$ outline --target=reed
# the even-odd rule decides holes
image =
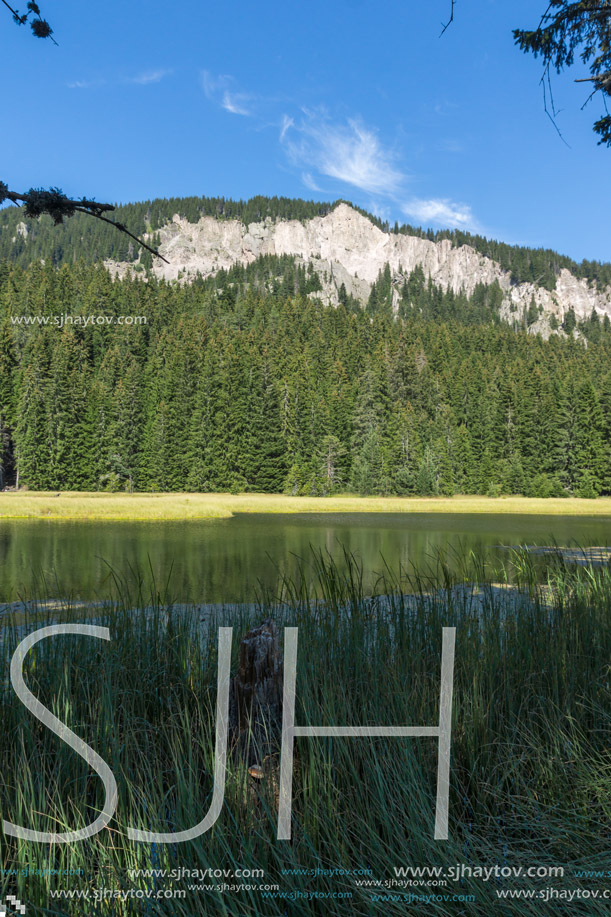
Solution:
[[[42,915],[275,915],[406,914],[406,902],[373,900],[390,889],[358,886],[353,875],[306,875],[307,870],[372,870],[365,879],[395,880],[394,866],[564,866],[565,879],[470,880],[416,892],[475,896],[475,901],[434,901],[416,906],[433,915],[530,914],[553,913],[553,902],[496,898],[497,888],[605,888],[606,879],[574,877],[574,870],[607,870],[611,815],[610,727],[611,575],[608,566],[569,566],[558,553],[545,568],[520,551],[509,560],[503,582],[492,583],[481,559],[470,556],[457,576],[441,558],[432,558],[428,571],[383,571],[372,595],[363,594],[363,570],[349,553],[339,564],[320,551],[303,562],[299,575],[283,583],[279,596],[263,596],[248,609],[221,608],[203,622],[198,610],[171,607],[171,581],[145,594],[142,582],[116,577],[107,607],[92,610],[96,622],[110,628],[110,643],[76,635],[42,641],[28,654],[25,669],[29,689],[108,762],[118,780],[119,806],[110,826],[88,841],[51,846],[2,837],[0,893],[13,893]],[[299,628],[296,722],[317,725],[436,725],[438,714],[441,635],[443,626],[456,626],[449,840],[433,841],[437,757],[435,739],[296,739],[292,841],[277,841],[274,777],[255,781],[230,757],[224,806],[214,828],[194,841],[166,846],[129,841],[127,826],[174,832],[198,824],[210,805],[214,749],[218,626],[233,625],[233,670],[240,636],[264,617]],[[26,624],[5,624],[0,641],[2,728],[0,732],[0,810],[4,819],[43,831],[72,830],[93,820],[103,805],[103,785],[81,758],[30,715],[14,695],[8,679],[10,657],[24,633],[52,620],[34,614]],[[129,876],[129,870],[186,869],[265,870],[264,878],[225,879],[228,884],[276,885],[295,900],[264,897],[260,889],[221,893],[188,888],[220,881]],[[186,897],[94,900],[94,890],[104,888],[153,895],[172,889],[186,891]],[[585,914],[605,915],[607,902],[590,898]],[[90,899],[51,898],[58,890],[89,893]],[[352,897],[308,899],[299,896],[314,892]]]

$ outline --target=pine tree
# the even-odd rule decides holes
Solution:
[[[343,481],[341,470],[341,464],[346,451],[338,437],[332,434],[324,437],[319,448],[319,452],[321,467],[320,469],[321,477],[324,483],[324,494],[332,493],[340,487]]]
[[[34,490],[46,490],[51,486],[50,466],[51,452],[50,454],[51,439],[47,415],[46,397],[47,383],[47,356],[42,335],[38,336],[30,352],[30,358],[22,373],[15,434],[16,446],[16,482],[20,487],[25,485]]]
[[[354,460],[352,471],[352,486],[361,495],[381,494],[389,492],[390,483],[384,472],[384,458],[377,431],[372,428],[366,435],[362,445]]]
[[[282,490],[288,469],[285,454],[285,443],[282,435],[279,406],[274,385],[267,371],[264,370],[262,390],[262,396],[257,415],[253,420],[256,426],[258,445],[255,470],[252,482],[257,491],[268,493],[278,492]]]
[[[567,335],[571,336],[577,325],[576,316],[574,310],[571,306],[567,311],[561,326]]]
[[[593,383],[588,379],[580,386],[577,396],[577,427],[575,447],[575,458],[578,471],[577,492],[582,497],[595,497],[601,492],[606,471],[605,459],[606,455],[604,440],[604,417]]]
[[[215,395],[218,371],[214,349],[209,346],[206,351],[194,398],[187,450],[187,458],[189,469],[187,480],[188,489],[201,492],[207,492],[215,489],[216,483],[214,460],[215,451],[213,444],[215,433],[214,427],[215,411]]]

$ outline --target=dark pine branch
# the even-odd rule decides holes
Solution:
[[[58,44],[52,36],[53,30],[47,21],[42,18],[39,7],[36,0],[28,0],[26,13],[22,15],[17,11],[11,7],[7,0],[0,0],[7,9],[12,13],[14,21],[19,25],[22,25],[29,21],[32,32],[36,37],[43,38],[51,38],[52,43]],[[34,18],[29,19],[31,14]]]
[[[115,210],[115,206],[85,199],[77,200],[71,200],[58,189],[54,188],[47,191],[43,189],[30,189],[26,194],[22,194],[10,191],[5,183],[0,182],[0,204],[7,200],[17,205],[23,204],[25,217],[32,219],[47,213],[53,220],[56,225],[63,223],[65,219],[76,213],[84,213],[111,225],[128,236],[153,255],[170,264],[160,253],[130,231],[124,224],[109,219],[103,214]]]
[[[442,30],[439,37],[441,37],[453,22],[454,20],[455,6],[456,0],[451,0],[451,5],[450,16],[446,24],[442,24]]]
[[[108,219],[104,214],[115,209],[113,205],[101,203],[85,199],[71,200],[56,187],[49,190],[31,188],[26,194],[10,191],[7,185],[0,181],[0,205],[7,199],[16,205],[23,204],[26,218],[36,218],[44,214],[51,216],[56,226],[75,213],[84,213],[111,225],[128,236],[153,255],[169,263],[160,253],[130,231],[124,224]],[[28,21],[35,37],[50,38],[56,44],[52,36],[52,30],[48,22],[41,17],[41,12],[36,0],[27,0],[27,13],[21,14],[5,0],[0,1],[11,13],[15,22],[19,25],[23,25]]]
[[[598,93],[606,107],[607,98],[611,95],[611,0],[550,0],[535,30],[516,29],[513,33],[514,39],[520,50],[542,59],[544,66],[542,80],[545,100],[546,89],[551,91],[550,72],[552,66],[557,73],[573,66],[577,57],[585,64],[589,65],[590,77],[578,79],[577,82],[591,82],[594,90],[589,94],[586,104]],[[599,143],[611,146],[611,136],[608,117],[603,117],[593,125],[600,138]],[[546,110],[555,126],[553,102],[551,115],[545,102]]]

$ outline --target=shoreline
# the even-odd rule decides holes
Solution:
[[[294,497],[277,494],[163,493],[104,493],[62,492],[0,492],[0,521],[38,520],[67,521],[160,522],[228,519],[237,514],[324,514],[377,513],[418,515],[423,514],[497,514],[611,517],[611,496],[594,499],[572,498],[532,498],[517,496],[487,497],[483,496],[425,497],[402,496],[382,497],[362,497],[349,494],[324,497]]]

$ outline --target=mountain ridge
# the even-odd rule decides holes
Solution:
[[[250,264],[259,257],[291,255],[300,264],[316,271],[321,289],[313,295],[334,306],[346,293],[365,306],[377,280],[388,265],[391,272],[393,308],[397,311],[400,291],[416,269],[441,289],[470,295],[477,286],[498,286],[501,292],[500,317],[507,322],[525,325],[546,336],[560,327],[572,309],[577,322],[611,315],[611,265],[588,260],[579,263],[549,250],[511,246],[458,230],[424,230],[409,226],[390,225],[347,201],[321,202],[261,196],[242,201],[220,198],[170,198],[118,206],[115,216],[131,230],[160,249],[171,265],[166,266],[111,227],[78,214],[58,228],[47,218],[26,222],[20,209],[0,210],[0,259],[22,266],[39,261],[57,266],[83,259],[87,262],[103,262],[114,276],[145,272],[170,281],[188,281],[198,276],[210,277],[233,266]]]
[[[528,323],[535,332],[549,334],[553,327],[562,323],[572,308],[578,320],[585,320],[594,312],[601,317],[611,315],[611,286],[600,290],[597,283],[576,276],[564,267],[559,269],[555,291],[533,282],[515,284],[511,272],[466,244],[456,248],[448,238],[435,241],[405,233],[385,232],[356,209],[342,202],[327,214],[306,220],[266,220],[245,225],[241,220],[219,220],[206,215],[194,224],[177,214],[155,234],[162,254],[171,263],[153,262],[152,271],[157,278],[187,282],[199,275],[208,277],[237,263],[246,265],[265,255],[295,257],[298,264],[311,265],[321,278],[322,291],[310,294],[336,306],[342,284],[348,294],[365,303],[380,273],[389,265],[395,290],[394,305],[398,303],[398,290],[416,268],[422,268],[425,278],[444,290],[472,295],[477,286],[498,284],[503,294],[500,315],[506,321],[524,321],[529,310],[536,309],[537,316]],[[123,274],[130,269],[130,264],[105,261],[111,272]]]

